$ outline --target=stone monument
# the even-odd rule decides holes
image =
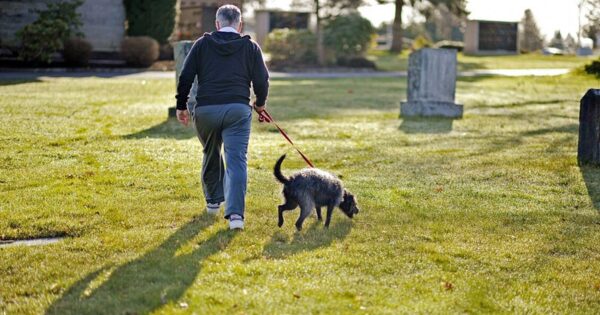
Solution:
[[[476,55],[510,55],[519,53],[519,30],[519,22],[491,21],[473,20],[469,20],[465,31],[464,42],[464,53]]]
[[[588,164],[598,166],[600,165],[600,89],[590,89],[580,101],[580,111],[579,120],[580,124],[579,129],[578,154],[578,163],[581,165]]]
[[[181,73],[186,56],[189,54],[194,43],[193,41],[179,41],[174,44],[175,75],[176,89],[179,82],[179,77]],[[198,87],[197,78],[195,78],[189,96],[187,105],[188,109],[191,113],[196,104],[195,95],[196,97]],[[169,117],[176,117],[176,107],[169,107]]]
[[[457,55],[456,50],[448,49],[432,49],[426,48],[412,53],[409,58],[408,82],[407,86],[408,102],[401,102],[401,117],[433,116],[453,118],[462,118],[463,112],[463,106],[455,103],[455,94],[457,70]]]

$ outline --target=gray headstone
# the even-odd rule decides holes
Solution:
[[[578,154],[578,161],[580,165],[587,164],[596,165],[596,166],[600,165],[600,89],[590,89],[581,100],[580,105],[580,113],[579,120],[580,124],[579,129]]]
[[[174,52],[176,80],[176,88],[179,82],[179,77],[181,73],[186,56],[189,54],[194,43],[193,41],[179,41],[174,44]],[[193,113],[193,110],[196,104],[196,96],[198,88],[197,78],[195,78],[194,82],[190,91],[187,106],[190,113]]]
[[[593,54],[594,53],[592,48],[588,47],[581,47],[577,49],[576,54],[578,56],[592,56]]]
[[[455,118],[461,118],[463,114],[463,106],[455,103],[455,95],[457,68],[456,50],[448,49],[422,49],[411,54],[409,58],[408,83],[408,101],[401,103],[401,116],[405,117],[426,116],[435,116]]]

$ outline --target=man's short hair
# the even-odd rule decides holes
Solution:
[[[227,4],[222,6],[218,8],[216,15],[216,19],[220,24],[221,27],[232,26],[239,26],[241,19],[241,12],[239,8],[234,5]]]

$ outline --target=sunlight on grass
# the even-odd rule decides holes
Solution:
[[[0,313],[94,314],[199,313],[287,314],[292,313],[379,314],[416,313],[595,313],[600,307],[600,171],[576,166],[579,97],[600,82],[590,77],[571,75],[559,77],[471,78],[458,81],[457,101],[465,105],[465,116],[460,120],[398,118],[400,101],[406,97],[405,79],[273,80],[269,110],[316,165],[341,177],[350,191],[357,194],[361,211],[352,221],[336,210],[329,231],[312,216],[300,234],[292,227],[298,211],[287,212],[285,226],[277,228],[276,206],[281,202],[280,185],[273,180],[272,165],[281,154],[289,153],[282,170],[288,174],[305,166],[273,126],[254,122],[249,154],[249,178],[246,230],[240,233],[229,232],[224,219],[205,216],[199,177],[201,146],[191,130],[166,119],[167,107],[174,103],[172,80],[94,79],[50,79],[0,83],[0,236],[3,240],[66,235],[66,240],[43,247],[15,247],[0,249]]]
[[[547,56],[539,54],[527,54],[500,56],[471,56],[458,53],[458,71],[464,71],[482,69],[570,69],[584,66],[596,57],[562,56]],[[379,70],[388,71],[406,71],[408,68],[408,63],[409,51],[404,51],[400,54],[393,54],[387,51],[370,51],[368,58],[375,62]]]

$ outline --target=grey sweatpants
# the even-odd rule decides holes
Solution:
[[[244,216],[247,181],[247,151],[251,127],[252,109],[248,104],[234,103],[221,105],[197,106],[193,115],[193,121],[198,137],[202,143],[204,156],[202,166],[201,179],[206,202],[210,203],[225,202],[225,219],[234,214]],[[224,146],[224,161],[220,151]]]

